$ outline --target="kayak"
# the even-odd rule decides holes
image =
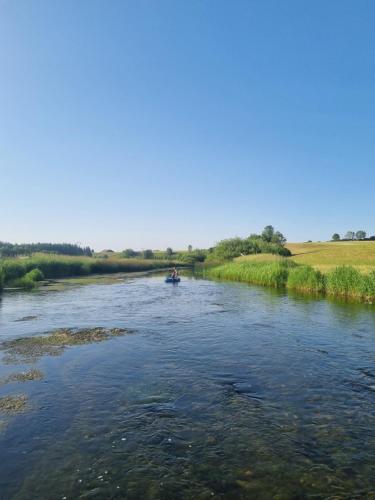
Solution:
[[[180,278],[179,277],[175,278],[170,277],[166,277],[165,282],[168,283],[176,283],[180,282]]]

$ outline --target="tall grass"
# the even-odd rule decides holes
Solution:
[[[299,291],[311,293],[323,293],[325,290],[325,276],[319,271],[315,270],[310,266],[296,266],[289,270],[288,278],[286,285],[288,289]]]
[[[40,273],[47,279],[59,278],[73,276],[83,276],[93,274],[101,274],[121,272],[131,272],[144,271],[156,269],[163,267],[168,267],[175,263],[169,261],[134,259],[98,259],[87,257],[53,256],[37,255],[30,258],[20,258],[6,259],[1,262],[0,275],[0,279],[5,285],[20,286],[30,288],[32,282],[34,283],[40,279]],[[37,270],[37,274],[32,272]]]
[[[350,266],[341,266],[327,274],[327,280],[326,289],[328,294],[333,295],[347,297],[354,297],[366,301],[372,301],[375,297],[375,272],[373,271],[368,274],[362,274],[357,270]]]
[[[285,287],[287,281],[289,268],[294,266],[294,263],[285,259],[272,262],[254,262],[250,263],[244,262],[233,262],[209,269],[206,270],[206,275],[210,277],[215,278],[249,283],[278,288]]]
[[[375,302],[375,270],[367,274],[362,274],[351,266],[341,266],[325,274],[309,266],[299,265],[288,259],[279,259],[274,261],[263,261],[253,260],[232,262],[206,269],[204,273],[207,277],[255,284],[277,288],[284,288],[309,293],[316,293],[368,302]]]

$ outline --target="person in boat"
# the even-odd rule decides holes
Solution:
[[[172,269],[171,277],[172,279],[176,279],[178,276],[178,272],[175,266],[173,270]]]

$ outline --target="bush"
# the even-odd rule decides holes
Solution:
[[[41,270],[37,268],[35,268],[27,273],[25,276],[26,278],[27,276],[29,280],[30,279],[35,282],[44,280],[44,276]]]
[[[33,269],[20,278],[17,278],[12,284],[13,286],[18,287],[29,289],[33,288],[35,286],[36,282],[40,281],[44,279],[43,273],[38,269]]]
[[[268,253],[285,256],[290,256],[291,252],[286,247],[279,243],[265,241],[264,239],[253,235],[248,237],[249,238],[242,239],[238,237],[220,241],[216,246],[211,254],[211,258],[222,259],[228,260],[244,255],[248,255],[262,253]]]

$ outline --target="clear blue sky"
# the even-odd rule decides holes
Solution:
[[[80,242],[99,248],[150,248],[209,246],[221,238],[258,232],[267,224],[273,224],[292,241],[328,239],[334,231],[365,229],[375,235],[375,3],[371,0],[225,0],[131,0],[0,0],[0,239],[15,242],[48,241]]]

